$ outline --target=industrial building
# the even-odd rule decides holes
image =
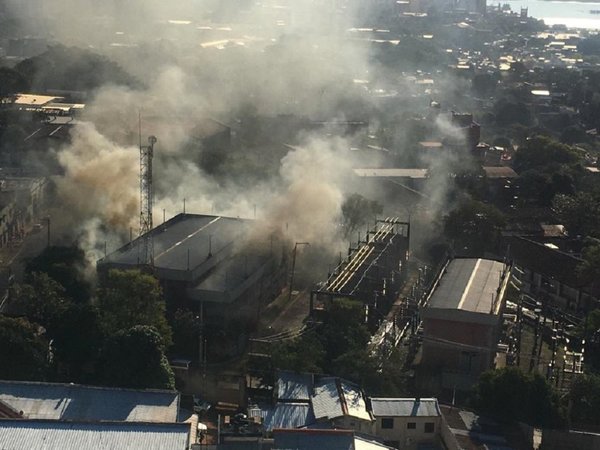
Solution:
[[[423,342],[419,384],[434,391],[440,388],[453,389],[469,389],[481,373],[494,367],[498,341],[500,336],[505,293],[510,271],[508,266],[501,262],[486,259],[466,258],[457,258],[449,262],[440,275],[421,313],[423,324]]]
[[[223,329],[230,323],[239,323],[238,335],[253,327],[264,303],[278,295],[285,282],[287,263],[283,241],[277,236],[269,234],[250,240],[249,235],[253,222],[249,220],[207,215],[179,214],[98,261],[97,268],[101,276],[111,269],[131,270],[140,268],[150,270],[160,282],[167,304],[167,310],[187,309],[195,312],[201,321]],[[148,265],[144,259],[148,241],[152,242],[152,264]]]
[[[317,314],[321,310],[326,310],[329,304],[336,298],[346,298],[358,300],[364,304],[369,324],[375,327],[393,303],[403,280],[404,272],[409,256],[410,223],[394,218],[387,218],[377,222],[376,226],[365,234],[365,241],[360,240],[355,248],[350,248],[348,257],[339,264],[334,271],[323,284],[311,292],[310,305],[311,314]]]

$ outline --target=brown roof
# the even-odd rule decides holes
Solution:
[[[505,166],[484,166],[483,169],[485,172],[487,177],[492,179],[499,178],[516,178],[517,176],[516,172],[512,168]]]

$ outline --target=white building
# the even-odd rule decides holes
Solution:
[[[442,415],[437,400],[433,398],[370,398],[372,413],[375,420],[372,434],[384,440],[385,444],[400,449],[415,450],[421,445],[426,444],[435,445],[441,442],[440,438],[442,423]]]

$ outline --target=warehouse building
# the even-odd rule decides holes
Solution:
[[[505,301],[504,297],[510,271],[504,263],[492,260],[471,258],[457,258],[448,263],[431,293],[421,314],[423,325],[423,343],[420,370],[423,375],[418,382],[434,391],[440,388],[455,389],[469,389],[481,373],[495,366],[495,358],[502,325],[502,312]]]
[[[262,306],[277,296],[285,283],[287,266],[286,249],[281,238],[273,234],[248,238],[253,224],[251,220],[208,215],[180,214],[149,231],[149,235],[141,236],[98,261],[97,270],[102,278],[110,269],[130,270],[135,269],[151,270],[161,284],[169,313],[181,309],[193,311],[202,323],[222,331],[229,327],[233,330],[235,340],[246,331],[252,329],[258,320]],[[153,249],[153,265],[150,269],[141,262],[146,238],[151,240]]]

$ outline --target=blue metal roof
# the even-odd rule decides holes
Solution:
[[[263,420],[264,427],[268,432],[276,428],[282,428],[286,429],[304,427],[314,422],[315,418],[309,403],[278,403],[274,408],[267,410]]]
[[[311,394],[313,387],[313,380],[311,374],[304,374],[287,371],[278,371],[277,388],[277,397],[279,401],[301,401],[310,402]]]
[[[83,449],[106,450],[122,449],[133,450],[187,450],[189,443],[190,425],[185,423],[177,423],[165,424],[157,423],[101,422],[88,423],[80,422],[68,422],[52,420],[38,420],[9,419],[0,421],[0,449],[22,449],[26,448],[50,450],[79,450]]]

